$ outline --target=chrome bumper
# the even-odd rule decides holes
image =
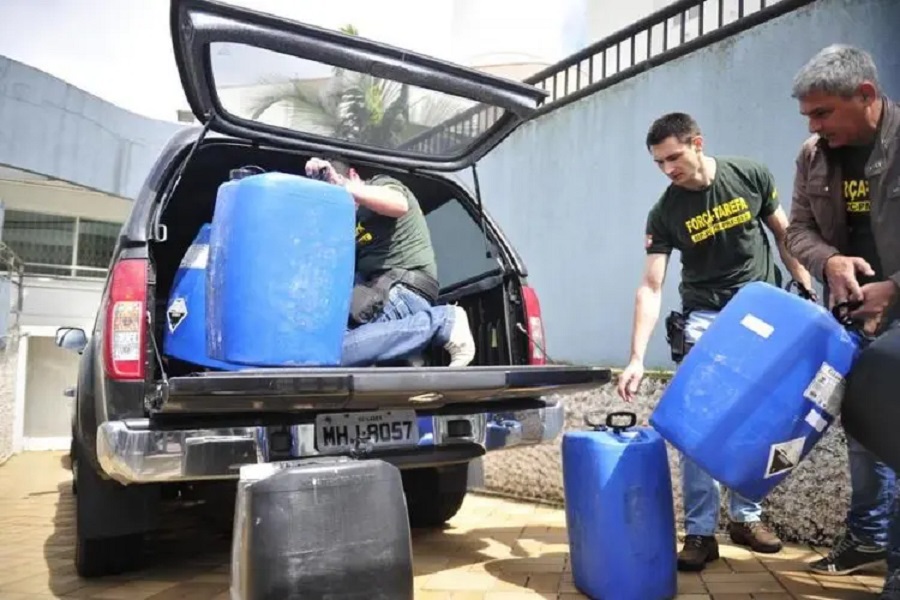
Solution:
[[[222,479],[238,479],[240,465],[270,462],[269,427],[253,427],[162,431],[150,429],[149,418],[105,422],[98,427],[96,447],[99,464],[109,477],[124,484]],[[409,446],[408,451],[419,451],[426,447],[447,448],[461,444],[476,444],[488,452],[554,441],[563,429],[565,412],[562,404],[558,403],[545,408],[490,414],[419,417],[420,437],[418,446]],[[319,455],[315,445],[315,427],[311,424],[290,426],[290,447],[288,459],[300,459]]]

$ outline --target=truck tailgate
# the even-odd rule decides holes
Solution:
[[[192,414],[240,412],[319,412],[325,410],[366,410],[396,408],[432,409],[444,406],[537,397],[553,393],[567,393],[598,388],[611,381],[611,370],[603,368],[562,366],[477,366],[456,368],[441,367],[315,368],[256,369],[233,372],[218,372],[171,378],[163,386],[160,413]]]

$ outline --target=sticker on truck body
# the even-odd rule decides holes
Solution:
[[[804,436],[790,440],[770,445],[770,452],[764,476],[767,479],[791,471],[799,464],[806,439]]]
[[[834,418],[839,415],[845,389],[845,380],[833,367],[824,361],[802,395]]]

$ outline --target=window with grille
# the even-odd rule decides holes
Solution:
[[[87,277],[104,278],[122,224],[74,217],[52,215],[26,211],[6,210],[1,239],[24,261],[26,274],[65,277]]]

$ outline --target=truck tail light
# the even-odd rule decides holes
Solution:
[[[533,365],[545,365],[547,361],[545,351],[544,331],[539,300],[534,289],[528,286],[522,286],[522,293],[524,305],[528,343],[528,351],[529,363]]]
[[[145,321],[147,298],[147,277],[148,261],[143,259],[125,259],[116,262],[113,268],[106,311],[106,320],[104,330],[104,355],[106,371],[109,377],[116,380],[143,380],[145,376],[145,366],[144,351],[147,327]]]

